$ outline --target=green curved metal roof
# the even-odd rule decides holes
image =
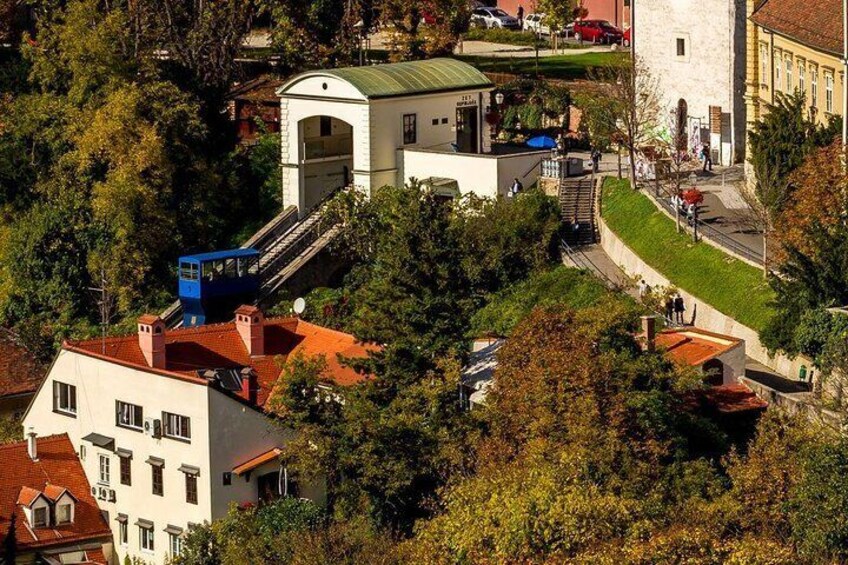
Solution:
[[[301,76],[316,75],[330,75],[349,82],[369,99],[394,97],[426,93],[468,89],[494,87],[493,83],[481,72],[471,65],[455,59],[447,58],[434,59],[368,66],[331,69],[307,73]]]

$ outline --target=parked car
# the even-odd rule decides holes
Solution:
[[[624,31],[622,38],[622,45],[625,47],[630,47],[631,43],[631,33],[632,27]]]
[[[543,13],[532,13],[525,16],[523,23],[523,30],[538,33],[536,34],[551,36],[551,28],[547,23],[543,23],[546,15]]]
[[[512,29],[515,30],[520,29],[521,25],[517,18],[511,16],[499,8],[487,7],[476,8],[472,13],[471,23],[479,27]]]
[[[573,28],[574,38],[579,41],[589,41],[593,43],[613,44],[622,42],[623,34],[621,30],[605,20],[583,20],[574,23]]]

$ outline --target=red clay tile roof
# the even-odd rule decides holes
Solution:
[[[265,355],[250,357],[234,322],[168,330],[165,335],[166,345],[166,365],[164,370],[152,369],[148,366],[139,347],[137,335],[109,338],[105,342],[105,355],[101,353],[103,344],[99,339],[77,342],[67,342],[63,345],[65,349],[104,359],[121,364],[202,384],[208,384],[208,380],[197,375],[197,371],[207,369],[239,369],[251,366],[256,374],[258,387],[256,403],[260,408],[264,406],[277,381],[281,371],[278,359],[284,360],[299,351],[308,356],[324,355],[327,361],[327,375],[333,383],[340,386],[351,386],[366,379],[363,375],[342,364],[339,357],[364,358],[377,347],[361,343],[352,335],[315,325],[297,318],[277,318],[264,321]]]
[[[0,397],[32,393],[36,391],[45,374],[45,368],[23,345],[19,344],[14,336],[8,330],[0,329]]]
[[[842,9],[842,0],[818,0],[813,2],[809,0],[766,0],[751,16],[752,21],[762,27],[815,49],[839,56],[843,50]]]
[[[711,359],[731,349],[740,343],[740,340],[727,336],[716,334],[693,328],[678,330],[668,330],[658,333],[656,337],[656,344],[659,349],[664,350],[667,357],[678,363],[695,367],[700,366]],[[726,344],[721,342],[731,342]]]
[[[236,86],[229,92],[229,98],[257,102],[267,102],[275,104],[279,104],[279,97],[276,93],[277,89],[284,84],[285,81],[267,77],[261,77]]]
[[[38,461],[34,462],[28,456],[26,442],[0,445],[0,460],[2,464],[0,475],[0,540],[8,535],[13,513],[15,516],[15,535],[18,548],[22,550],[66,545],[103,537],[111,537],[111,532],[90,492],[90,486],[72,445],[66,434],[42,437],[37,439]],[[32,490],[39,493],[54,483],[66,488],[77,498],[74,523],[45,528],[31,529],[26,519],[23,509],[18,503],[19,497]]]
[[[768,403],[760,398],[748,387],[745,384],[739,383],[711,387],[703,392],[703,396],[707,404],[719,412],[725,414],[764,410],[768,407]]]
[[[277,458],[282,452],[280,448],[272,448],[272,449],[256,456],[245,462],[240,464],[233,469],[233,472],[237,475],[241,475]]]
[[[43,496],[42,492],[36,489],[24,485],[21,489],[17,499],[17,504],[22,505],[29,507],[33,502],[41,496]]]
[[[108,563],[103,552],[102,548],[98,549],[89,549],[85,550],[86,557],[86,561],[85,561],[79,565],[104,565]]]
[[[54,502],[58,500],[66,491],[73,497],[75,496],[67,488],[52,484],[48,484],[44,489],[43,492],[45,496]]]

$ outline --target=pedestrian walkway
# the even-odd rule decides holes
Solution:
[[[715,167],[713,171],[697,171],[697,188],[704,193],[704,203],[699,209],[699,219],[722,234],[743,246],[753,250],[762,257],[764,246],[763,233],[757,228],[750,209],[739,194],[738,184],[745,181],[741,164],[729,168]]]
[[[637,300],[639,299],[638,292],[633,280],[624,273],[619,266],[614,263],[599,244],[584,245],[577,249],[568,247],[563,255],[563,263],[569,266],[590,271],[611,289],[624,292]]]

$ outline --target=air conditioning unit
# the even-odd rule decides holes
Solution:
[[[111,502],[115,502],[116,500],[116,491],[113,489],[109,489],[108,492],[108,501]]]
[[[153,418],[145,418],[144,423],[144,433],[149,436],[156,438],[161,438],[161,420]]]

